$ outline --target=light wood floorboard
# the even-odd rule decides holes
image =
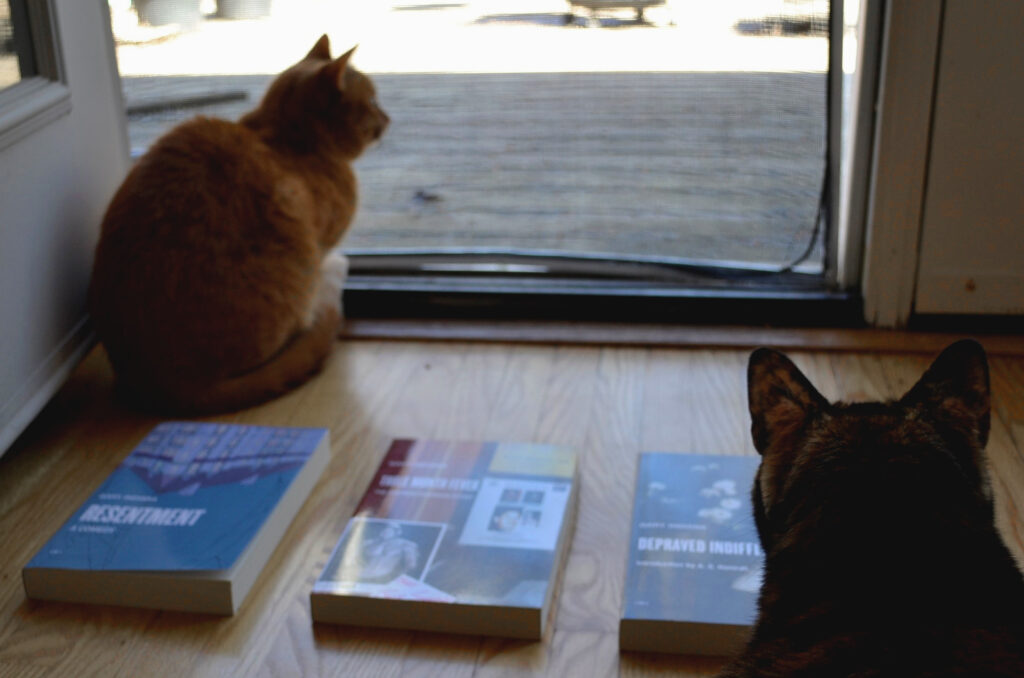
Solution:
[[[218,419],[238,422],[329,427],[334,458],[235,618],[27,601],[21,585],[21,568],[158,419],[124,409],[112,399],[112,378],[100,351],[91,354],[39,419],[0,463],[0,676],[107,675],[426,677],[585,676],[711,676],[723,664],[717,659],[618,653],[616,633],[624,574],[635,459],[640,450],[752,454],[745,394],[746,349],[585,346],[465,342],[352,340],[340,342],[320,377],[273,403]],[[579,520],[548,636],[540,643],[311,624],[308,593],[392,436],[535,441],[574,445],[583,453],[583,480]],[[994,399],[990,456],[998,502],[998,522],[1018,560],[1024,552],[1024,358],[1002,355],[991,358]],[[799,350],[790,355],[828,398],[857,399],[900,396],[925,369],[931,357],[923,354]]]

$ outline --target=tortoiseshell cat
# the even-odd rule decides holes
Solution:
[[[371,80],[348,64],[354,49],[333,60],[325,34],[306,57],[274,79],[259,107],[235,123],[200,116],[166,133],[135,165],[112,200],[104,219],[89,291],[91,313],[122,390],[135,403],[166,410],[201,413],[241,408],[275,396],[305,381],[322,366],[340,323],[340,292],[348,267],[343,255],[330,253],[348,228],[356,210],[357,185],[350,163],[383,133],[390,119],[377,105]]]
[[[748,376],[753,440],[763,459],[752,490],[756,523],[766,556],[758,619],[748,648],[721,677],[799,677],[1024,676],[1024,582],[994,525],[994,511],[983,451],[989,433],[989,376],[984,350],[974,341],[961,341],[947,348],[912,389],[897,402],[830,405],[785,356],[763,348],[751,354]]]

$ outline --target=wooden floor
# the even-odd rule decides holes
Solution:
[[[388,676],[709,676],[720,666],[719,660],[618,653],[616,631],[622,592],[635,457],[642,449],[752,455],[744,382],[748,351],[353,340],[339,343],[323,375],[277,402],[221,419],[249,423],[330,427],[334,459],[266,567],[238,616],[227,618],[26,601],[20,582],[20,569],[157,421],[123,409],[112,401],[110,375],[101,353],[92,353],[41,418],[0,462],[0,676],[302,675],[378,678]],[[307,607],[310,588],[390,440],[396,436],[533,441],[574,445],[583,452],[583,479],[579,520],[549,636],[539,643],[312,625]],[[998,499],[999,522],[1018,560],[1024,551],[1024,359],[992,357],[994,404],[990,454]],[[920,376],[931,355],[802,352],[790,354],[828,398],[871,399],[900,395]]]

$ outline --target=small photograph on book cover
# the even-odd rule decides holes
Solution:
[[[339,590],[366,595],[383,595],[394,597],[396,592],[392,590],[395,586],[409,593],[424,591],[422,582],[432,563],[447,527],[445,524],[402,520],[369,518],[357,516],[351,519],[322,576],[323,580],[333,583]]]
[[[459,545],[553,550],[556,545],[559,531],[569,495],[570,485],[564,482],[536,481],[517,478],[489,477],[485,478],[481,488],[475,499],[459,540]]]

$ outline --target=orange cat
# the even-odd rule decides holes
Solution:
[[[340,291],[348,268],[344,257],[330,252],[348,228],[356,208],[357,186],[350,163],[383,133],[390,119],[377,105],[371,80],[348,65],[353,50],[332,61],[325,34],[304,59],[275,78],[259,107],[235,123],[200,117],[182,124],[160,139],[130,172],[107,209],[97,250],[89,293],[91,314],[124,393],[137,404],[173,411],[199,413],[237,409],[274,397],[297,385],[319,370],[331,347],[340,321]]]

